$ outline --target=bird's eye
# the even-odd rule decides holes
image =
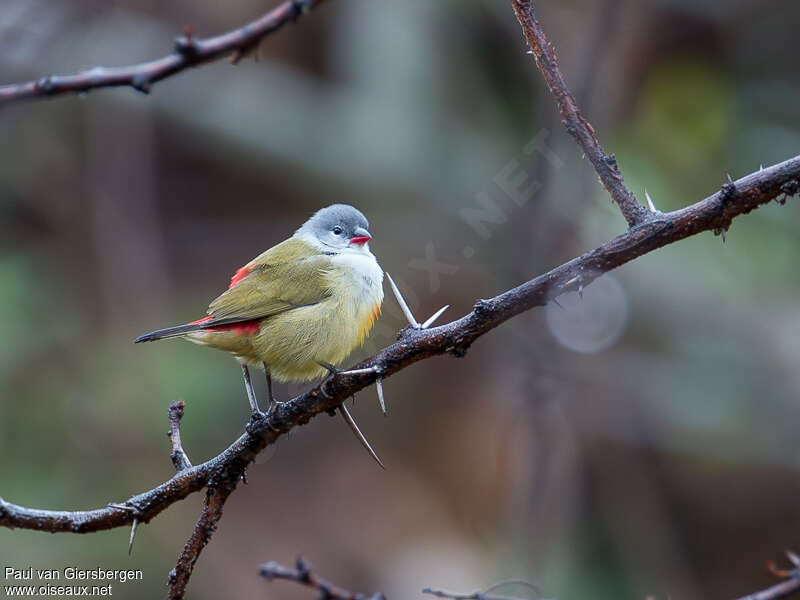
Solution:
[[[341,235],[343,231],[342,227],[338,226],[334,226],[332,230],[335,235]]]

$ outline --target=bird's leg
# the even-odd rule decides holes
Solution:
[[[378,463],[381,468],[385,469],[384,465],[363,434],[360,430],[352,416],[343,403],[338,408],[338,410],[344,420],[353,433],[374,460]],[[325,391],[325,385],[333,379],[337,374],[342,373],[336,367],[328,363],[321,361],[317,361],[321,366],[330,372],[323,381],[320,387],[321,392],[327,397],[329,397]]]
[[[334,379],[336,375],[340,373],[341,371],[331,364],[323,361],[316,361],[320,366],[324,368],[328,371],[328,375],[324,378],[320,385],[320,389],[322,393],[326,398],[331,397],[326,393],[325,387],[328,383]]]
[[[241,364],[243,375],[252,414],[262,415],[258,405],[255,392],[252,385],[248,368],[246,364]]]
[[[276,399],[273,392],[271,374],[268,366],[266,363],[262,363],[264,367],[270,404],[268,412],[271,412],[277,405],[285,403]]]

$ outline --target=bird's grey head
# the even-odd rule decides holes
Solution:
[[[295,235],[336,250],[349,248],[368,251],[368,243],[372,236],[368,231],[369,223],[362,213],[354,207],[343,204],[334,204],[318,211],[299,228]]]

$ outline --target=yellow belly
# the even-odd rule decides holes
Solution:
[[[318,364],[322,362],[338,365],[357,347],[361,345],[380,312],[380,303],[369,306],[359,306],[353,302],[338,301],[333,297],[315,305],[297,308],[262,320],[258,333],[238,333],[234,331],[207,331],[191,333],[187,337],[193,342],[233,353],[241,362],[260,367],[265,363],[268,367],[272,376],[279,381],[305,381],[324,376],[328,372]]]

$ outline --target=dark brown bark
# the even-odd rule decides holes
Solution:
[[[259,18],[239,28],[212,38],[201,39],[192,37],[189,31],[175,40],[173,53],[148,62],[119,67],[94,67],[74,74],[45,76],[37,80],[0,86],[0,106],[16,101],[26,99],[50,97],[71,92],[86,92],[99,88],[128,86],[147,95],[155,83],[191,67],[216,60],[227,55],[233,55],[233,63],[256,47],[262,39],[320,5],[325,0],[287,0]]]

